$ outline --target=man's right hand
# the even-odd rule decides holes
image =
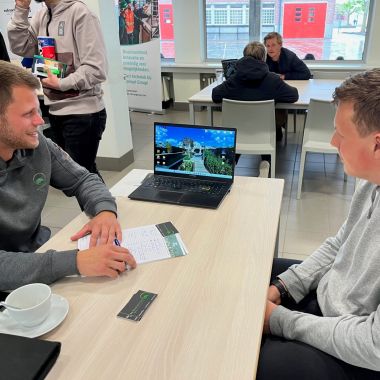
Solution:
[[[136,261],[130,252],[125,248],[110,244],[106,245],[101,245],[77,252],[77,267],[80,274],[86,276],[105,276],[115,278],[121,273],[126,270],[126,263],[132,268],[136,268]]]
[[[268,290],[268,295],[267,299],[273,303],[277,305],[280,305],[281,303],[281,299],[279,290],[273,285],[271,285]]]
[[[17,6],[21,8],[28,9],[29,9],[31,2],[31,0],[15,0],[16,7]]]

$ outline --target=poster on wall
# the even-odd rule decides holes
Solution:
[[[2,34],[6,44],[9,56],[11,60],[21,60],[23,57],[18,56],[10,52],[7,34],[7,26],[13,14],[15,6],[15,0],[0,0],[0,30]],[[45,6],[44,3],[37,3],[33,1],[30,5],[29,18],[31,18],[35,12],[37,12],[40,8]]]
[[[162,103],[160,43],[158,0],[137,0],[133,1],[125,0],[115,0],[118,12],[119,34],[119,38],[122,51],[122,60],[124,76],[127,86],[128,99],[129,107],[134,109],[150,111],[162,111]]]

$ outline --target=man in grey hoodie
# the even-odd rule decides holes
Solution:
[[[35,89],[40,88],[40,82],[33,75],[22,68],[4,61],[0,61],[0,242],[0,290],[10,289],[33,282],[51,283],[65,276],[79,274],[87,276],[103,276],[116,277],[125,270],[126,263],[135,268],[135,260],[128,250],[113,244],[115,237],[121,240],[121,229],[117,219],[117,211],[114,199],[98,176],[89,172],[77,164],[58,146],[38,132],[38,127],[44,122],[39,113],[39,104]],[[85,211],[92,219],[70,239],[76,240],[87,234],[91,234],[90,249],[79,251],[75,249],[62,252],[50,251],[43,254],[34,252],[50,238],[50,231],[41,225],[41,215],[48,193],[49,185],[61,190],[68,196],[75,196],[83,206]]]
[[[362,179],[356,189],[347,219],[335,237],[328,238],[310,257],[301,263],[292,265],[284,272],[284,262],[275,261],[272,273],[272,283],[269,289],[263,332],[270,334],[263,338],[257,375],[257,379],[366,379],[380,379],[380,218],[380,111],[380,69],[374,69],[348,78],[334,93],[334,100],[337,105],[335,120],[335,130],[331,142],[338,149],[346,174]]]
[[[50,131],[52,139],[68,153],[77,163],[100,176],[95,161],[99,145],[106,123],[106,112],[102,96],[101,83],[106,80],[107,64],[107,56],[99,21],[83,2],[78,0],[45,0],[46,7],[37,12],[29,21],[28,17],[31,0],[15,0],[15,10],[8,26],[8,38],[12,52],[24,57],[32,57],[39,53],[37,36],[49,36],[55,39],[56,60],[67,63],[67,73],[65,77],[60,79],[49,73],[49,77],[42,80],[45,97],[44,102],[49,108]]]

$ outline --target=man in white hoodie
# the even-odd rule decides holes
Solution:
[[[102,96],[101,83],[106,80],[107,65],[106,52],[99,21],[83,2],[78,0],[45,0],[46,7],[37,12],[29,22],[28,16],[31,0],[15,0],[15,10],[12,18],[8,26],[8,37],[11,49],[14,53],[24,57],[31,57],[39,53],[37,36],[49,36],[55,39],[56,60],[64,62],[68,65],[67,75],[60,79],[49,73],[49,77],[42,80],[45,97],[45,104],[49,106],[50,120],[53,140],[65,150],[77,163],[100,176],[95,161],[99,145],[106,123],[106,112]]]
[[[330,143],[337,148],[347,174],[362,179],[356,189],[347,219],[335,236],[328,238],[307,260],[288,267],[292,260],[275,259],[272,274],[272,281],[269,290],[263,331],[268,334],[263,340],[257,374],[257,380],[278,379],[339,380],[380,379],[380,200],[380,69],[374,69],[356,75],[346,80],[335,90],[334,99],[337,106],[334,133]]]

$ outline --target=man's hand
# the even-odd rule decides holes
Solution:
[[[29,9],[31,1],[32,0],[15,0],[15,2],[16,6],[21,7],[19,8]]]
[[[279,75],[282,80],[285,80],[285,75],[283,74],[281,74]]]
[[[269,321],[271,315],[273,311],[277,306],[277,305],[272,302],[268,300],[267,303],[266,307],[264,323],[263,332],[266,334],[270,334],[270,330]]]
[[[115,238],[121,241],[122,239],[122,234],[120,225],[114,213],[109,211],[103,211],[90,220],[81,230],[71,237],[71,240],[75,241],[84,236],[91,233],[90,244],[90,248],[96,246],[99,238],[99,245],[108,244],[113,244]]]
[[[57,76],[51,73],[51,72],[48,68],[47,73],[48,77],[41,80],[42,86],[45,87],[53,89],[60,90],[59,80]]]
[[[268,300],[277,305],[280,305],[281,303],[281,299],[279,290],[273,285],[271,285],[268,290]]]
[[[113,278],[117,278],[118,274],[124,272],[126,268],[127,263],[132,269],[136,267],[136,261],[130,252],[125,248],[109,244],[107,245],[102,245],[77,252],[77,267],[80,274],[86,276],[105,276]]]

